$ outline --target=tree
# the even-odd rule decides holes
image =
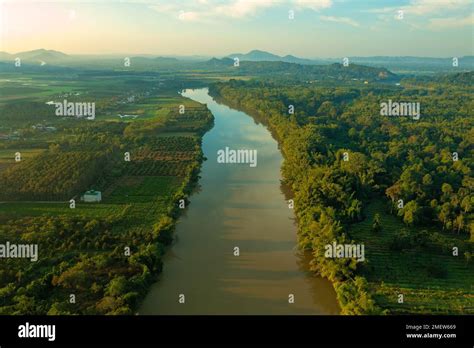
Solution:
[[[106,288],[105,293],[108,296],[116,296],[114,297],[120,296],[126,293],[128,288],[128,283],[127,279],[123,276],[118,276],[111,280]]]
[[[317,112],[318,114],[319,115],[324,116],[328,116],[333,118],[337,115],[337,111],[333,104],[329,101],[324,101],[319,108]]]
[[[450,196],[448,195],[452,194],[453,190],[452,186],[448,183],[443,183],[441,189],[443,193],[447,196]]]
[[[463,198],[461,202],[461,208],[463,209],[464,213],[468,213],[471,211],[472,207],[472,201],[474,198],[474,197],[467,196]]]
[[[425,176],[424,174],[422,181],[423,185],[427,186],[431,186],[433,183],[433,182],[432,178],[430,174],[426,174]]]
[[[468,252],[465,252],[464,254],[466,262],[466,264],[469,264],[472,258],[472,253]]]
[[[72,314],[71,309],[69,305],[66,301],[62,301],[64,302],[54,302],[47,313],[49,315],[68,315]]]
[[[167,216],[162,216],[158,223],[154,224],[153,228],[153,232],[154,238],[156,238],[159,242],[164,244],[165,245],[170,245],[173,239],[174,224],[174,220],[171,217]]]
[[[38,309],[36,305],[35,300],[33,297],[29,297],[25,295],[18,295],[13,298],[13,300],[15,303],[15,308],[18,314],[28,315],[32,315],[37,314]]]
[[[465,226],[465,221],[464,216],[462,213],[457,216],[456,217],[453,222],[453,229],[454,227],[459,235],[460,231],[464,230]]]
[[[417,223],[418,221],[419,207],[416,201],[409,201],[405,206],[403,212],[403,221],[408,225],[412,225]]]
[[[54,277],[52,283],[55,286],[61,286],[68,289],[85,289],[89,287],[89,282],[93,279],[91,279],[88,271],[83,263],[79,263],[74,266],[70,268],[65,271],[58,277]]]
[[[376,213],[373,220],[372,227],[372,231],[376,233],[380,232],[382,228],[381,225],[380,221],[380,217],[379,213]]]

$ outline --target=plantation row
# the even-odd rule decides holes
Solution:
[[[188,152],[166,151],[153,151],[149,149],[142,149],[134,152],[134,161],[153,160],[171,161],[173,160],[177,161],[184,160],[192,160],[195,156],[195,152]]]
[[[136,161],[125,166],[125,175],[144,176],[175,176],[182,177],[186,175],[188,171],[189,165],[193,162],[188,160],[173,161],[155,160],[147,160]]]
[[[162,136],[158,137],[147,138],[146,142],[142,140],[138,139],[133,139],[130,141],[130,145],[140,149],[142,148],[160,152],[160,151],[179,152],[194,152],[200,149],[200,145],[197,138],[190,136]]]
[[[425,314],[427,313],[445,315],[454,313],[463,314],[468,314],[472,315],[474,312],[474,294],[450,289],[446,290],[438,289],[416,289],[400,286],[395,286],[389,287],[383,284],[377,285],[370,283],[371,290],[377,303],[384,308],[386,308],[393,314],[404,314],[408,312],[415,314]],[[398,294],[404,294],[403,303],[398,302]]]
[[[97,180],[98,177],[107,167],[110,157],[110,153],[93,152],[48,152],[27,160],[21,161],[16,163],[0,174],[0,199],[9,200],[68,200]]]
[[[92,188],[105,189],[117,179],[117,175],[170,176],[184,177],[189,170],[188,165],[200,157],[200,145],[197,138],[193,136],[129,136],[124,139],[121,135],[125,128],[112,122],[109,130],[99,122],[96,128],[86,125],[74,128],[73,134],[59,138],[40,156],[30,157],[22,157],[22,161],[13,163],[0,173],[0,200],[15,201],[62,201],[69,200],[74,197],[78,200],[85,191]],[[126,152],[130,153],[130,163],[123,160]]]

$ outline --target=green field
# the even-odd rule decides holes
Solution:
[[[53,216],[64,215],[72,217],[77,216],[92,218],[101,218],[114,215],[121,212],[127,206],[123,205],[102,203],[77,203],[75,209],[70,209],[68,200],[64,202],[2,202],[0,205],[0,216],[4,216],[10,218],[19,218],[29,216]]]

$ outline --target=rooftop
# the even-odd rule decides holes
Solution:
[[[98,191],[90,190],[88,191],[86,191],[85,194],[88,195],[98,195],[102,192]]]

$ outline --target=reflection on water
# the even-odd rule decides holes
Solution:
[[[292,213],[287,204],[281,185],[280,168],[283,160],[276,142],[266,128],[244,113],[215,102],[208,94],[207,89],[185,90],[184,96],[206,104],[215,117],[215,127],[203,137],[203,151],[208,160],[203,163],[200,182],[200,190],[191,197],[191,203],[185,214],[180,217],[176,230],[177,241],[164,258],[164,270],[158,282],[154,284],[139,310],[139,314],[337,314],[339,310],[331,284],[325,280],[314,276],[307,271],[308,259],[296,249],[296,230]],[[256,149],[258,154],[258,165],[254,169],[247,164],[217,164],[217,151],[226,147],[233,149]],[[292,304],[288,303],[288,295],[293,293],[296,301]],[[185,304],[178,302],[179,294],[185,294]],[[240,256],[234,256],[234,247],[239,247]]]

